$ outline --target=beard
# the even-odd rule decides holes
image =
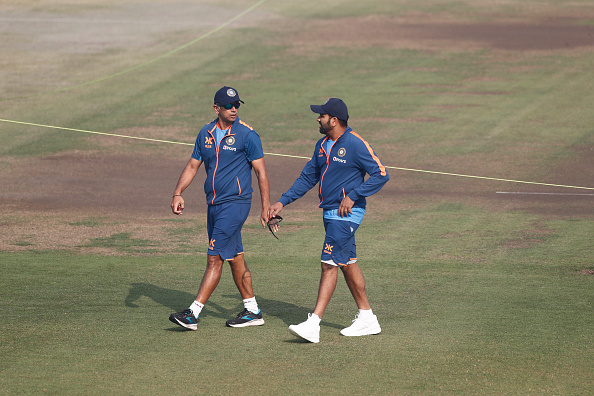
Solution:
[[[325,126],[324,124],[320,122],[320,125],[319,130],[320,134],[327,135],[328,132],[332,129],[330,125],[330,121],[329,119]]]

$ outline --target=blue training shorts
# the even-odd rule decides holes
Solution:
[[[326,234],[321,256],[321,261],[330,265],[345,266],[356,262],[356,254],[355,233],[360,224],[345,220],[324,219],[324,225]]]
[[[243,253],[243,248],[241,234],[242,227],[248,217],[251,206],[251,204],[244,202],[240,203],[234,202],[215,205],[208,205],[207,226],[209,242],[208,255],[219,255],[224,260],[231,260],[237,255]]]

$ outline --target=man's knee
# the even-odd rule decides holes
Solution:
[[[220,256],[221,255],[208,255],[207,258],[207,265],[214,268],[222,265],[224,261]]]

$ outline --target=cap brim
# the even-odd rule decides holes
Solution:
[[[245,102],[239,99],[235,99],[231,101],[227,101],[223,103],[224,102],[218,103],[220,104],[224,106],[224,105],[231,104],[237,102],[242,102],[240,103],[245,104]],[[217,104],[216,102],[215,104]]]
[[[326,113],[323,109],[321,105],[310,105],[312,112],[319,114],[326,114]]]

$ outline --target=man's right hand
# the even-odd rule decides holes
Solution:
[[[178,196],[173,196],[171,204],[171,208],[173,213],[177,215],[181,215],[183,214],[183,210],[185,206],[185,202],[181,196],[177,195]]]
[[[271,205],[268,211],[268,218],[269,220],[281,212],[283,208],[283,204],[279,202],[274,203],[276,204]]]
[[[268,210],[268,221],[271,221],[270,220],[281,212],[283,207],[283,204],[279,202],[274,203],[276,204],[271,205],[269,209]],[[271,226],[273,232],[277,232],[279,228],[279,227],[278,223]]]

